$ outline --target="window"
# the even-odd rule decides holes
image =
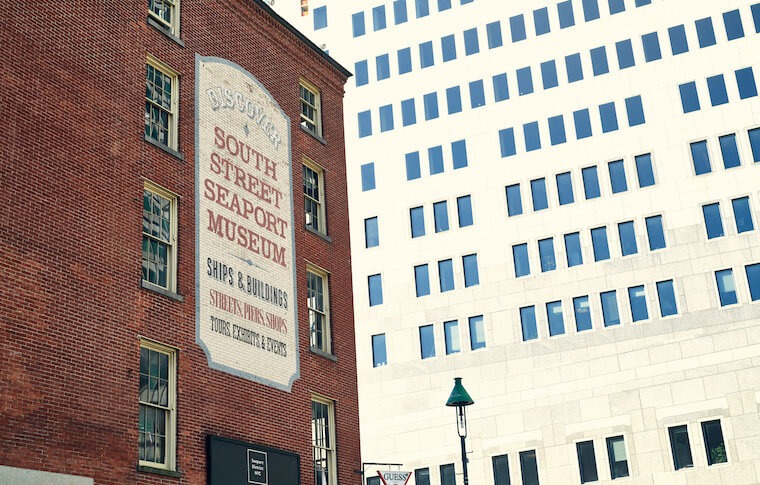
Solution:
[[[738,301],[732,269],[726,269],[724,270],[716,271],[715,275],[720,304],[722,307],[738,303]]]
[[[176,292],[176,270],[177,220],[177,196],[151,183],[145,183],[143,195],[142,263],[142,282],[146,283],[171,292]]]
[[[412,152],[405,155],[406,168],[407,176],[407,180],[413,180],[417,179],[421,177],[421,172],[419,152]]]
[[[379,240],[378,221],[377,217],[372,217],[364,219],[365,235],[365,247],[368,248],[375,247],[379,246]]]
[[[509,21],[510,25],[511,37],[513,43],[521,41],[526,39],[526,32],[524,19],[523,15],[518,15],[510,18]]]
[[[743,197],[732,200],[732,206],[734,214],[734,218],[737,230],[737,234],[754,230],[754,225],[752,219],[752,212],[749,203],[749,197]]]
[[[756,32],[760,34],[760,3],[756,3],[751,6],[751,10],[754,22]]]
[[[610,259],[610,255],[608,243],[607,230],[605,226],[591,229],[592,244],[595,261],[600,261]]]
[[[555,62],[554,60],[550,60],[540,64],[540,69],[541,69],[543,88],[546,90],[558,86],[558,80]]]
[[[605,46],[601,46],[590,50],[592,65],[592,69],[594,76],[598,76],[609,72],[609,68],[607,58]]]
[[[412,238],[420,237],[425,235],[425,228],[423,207],[416,207],[410,209],[410,218],[411,230]]]
[[[628,288],[628,293],[632,318],[633,322],[645,320],[649,319],[645,287],[642,285]]]
[[[755,264],[745,266],[745,270],[747,278],[750,291],[750,295],[751,301],[756,301],[760,300],[760,262]]]
[[[683,468],[692,467],[693,463],[689,440],[687,425],[681,425],[679,426],[669,427],[668,430],[675,471]]]
[[[518,92],[520,96],[526,95],[533,92],[533,86],[531,70],[529,66],[527,67],[521,68],[516,71],[518,86]]]
[[[651,4],[651,1],[653,0],[635,0],[635,5],[636,7],[640,7]]]
[[[523,125],[523,128],[525,140],[526,151],[532,151],[540,149],[541,145],[539,129],[537,122],[532,122]]]
[[[506,73],[501,73],[492,77],[494,96],[495,102],[503,101],[509,99],[509,92],[507,78]]]
[[[499,136],[500,150],[502,158],[515,155],[516,153],[515,141],[514,136],[514,132],[513,128],[507,128],[499,131]]]
[[[442,58],[444,62],[448,62],[457,58],[456,49],[455,38],[453,34],[451,34],[441,38]]]
[[[664,231],[662,221],[662,216],[658,215],[645,218],[645,223],[647,232],[649,248],[651,252],[666,247]]]
[[[329,296],[328,275],[325,271],[310,265],[307,268],[307,305],[309,317],[310,339],[310,348],[329,354],[332,353],[331,332],[331,325],[329,311]]]
[[[592,130],[590,120],[590,115],[588,109],[583,109],[574,112],[573,115],[576,133],[576,137],[578,140],[586,138],[592,136]]]
[[[706,79],[709,94],[712,106],[717,106],[728,103],[728,97],[725,83],[723,75],[719,73],[719,75],[709,77]]]
[[[409,47],[397,50],[397,55],[399,75],[411,72],[412,68],[411,55],[411,51]]]
[[[492,456],[493,481],[494,485],[510,485],[509,468],[508,461],[508,457],[505,453],[505,455]]]
[[[558,192],[558,200],[560,205],[570,204],[574,202],[574,197],[572,184],[572,180],[570,172],[566,172],[561,174],[556,175],[556,180]]]
[[[402,24],[408,21],[407,7],[406,0],[394,0],[393,3],[394,17],[394,21],[396,25]]]
[[[699,110],[700,106],[697,90],[695,82],[690,82],[679,85],[679,89],[682,105],[682,109],[684,113],[687,113]]]
[[[355,63],[355,81],[357,87],[365,85],[369,83],[368,74],[368,65],[366,60],[362,60]]]
[[[434,329],[433,325],[419,326],[420,347],[421,351],[421,358],[423,359],[435,357],[436,353],[435,350]],[[418,482],[419,484],[419,478],[417,478]]]
[[[385,4],[372,8],[373,24],[374,31],[378,31],[386,28],[386,17]]]
[[[620,324],[620,318],[615,290],[600,293],[600,298],[602,309],[602,313],[604,325],[606,327],[612,326]]]
[[[361,169],[362,191],[372,190],[376,188],[375,181],[374,163],[369,163],[361,165]]]
[[[538,471],[536,454],[535,450],[530,450],[528,451],[523,451],[519,453],[519,457],[521,470],[522,485],[539,485]]]
[[[664,317],[677,314],[678,313],[677,308],[676,298],[674,290],[673,281],[671,280],[667,280],[656,283],[661,316]]]
[[[547,238],[538,241],[540,263],[542,272],[548,272],[556,269],[556,262],[553,242],[553,238]]]
[[[543,210],[548,208],[548,200],[546,190],[545,178],[541,178],[530,181],[533,207],[534,211]]]
[[[452,86],[454,87],[447,88],[446,91],[447,106],[448,114],[454,114],[462,111],[461,95],[459,86]]]
[[[515,271],[515,277],[525,276],[530,274],[530,269],[528,253],[527,243],[512,246]]]
[[[420,59],[421,68],[426,68],[434,65],[434,59],[432,42],[428,41],[419,45]]]
[[[605,133],[618,130],[618,124],[615,105],[614,102],[606,103],[599,106],[599,112],[601,120],[602,132]]]
[[[454,353],[460,352],[461,349],[460,344],[460,339],[458,325],[458,321],[456,320],[444,322],[444,330],[446,354],[448,355]],[[453,484],[453,464],[452,467],[452,474],[451,483]]]
[[[321,104],[319,91],[315,86],[301,79],[300,84],[301,108],[301,119],[300,126],[307,131],[318,137],[322,137],[321,116]]]
[[[647,62],[651,62],[662,58],[660,47],[659,40],[657,32],[653,32],[643,35],[642,36],[642,42],[644,50],[645,60]]]
[[[353,37],[357,37],[365,35],[366,31],[365,26],[364,12],[357,12],[352,15],[352,27]]]
[[[383,132],[389,131],[394,129],[393,110],[392,105],[387,105],[379,107],[380,122],[380,131]]]
[[[479,52],[479,45],[477,29],[473,28],[471,29],[465,30],[463,34],[465,47],[465,54],[468,56]]]
[[[753,158],[753,161],[756,163],[760,162],[760,128],[755,128],[748,131],[748,135]],[[760,13],[760,8],[758,10]]]
[[[584,18],[586,22],[588,22],[600,18],[599,8],[597,0],[582,0],[582,4],[584,13]]]
[[[671,45],[671,49],[673,56],[688,52],[688,42],[685,31],[685,28],[683,24],[671,27],[668,30],[669,37]]]
[[[416,14],[416,18],[421,18],[429,15],[429,7],[428,0],[415,0]]]
[[[564,240],[568,267],[578,266],[577,265],[582,265],[583,261],[579,232],[574,232],[576,233],[564,234]]]
[[[428,120],[434,119],[439,117],[437,94],[438,93],[434,92],[423,95],[423,101],[424,107],[425,119]]]
[[[644,124],[646,120],[644,115],[641,95],[628,98],[625,99],[625,103],[629,127],[632,127]]]
[[[486,25],[487,40],[489,49],[493,49],[499,47],[503,45],[502,35],[500,21],[496,21]]]
[[[610,0],[608,1],[610,13],[612,15],[623,12],[625,11],[625,7],[624,0]]]
[[[469,83],[469,88],[471,108],[474,109],[485,105],[485,100],[484,85],[482,80],[477,80]]]
[[[425,296],[430,294],[429,273],[427,263],[422,265],[418,265],[414,267],[416,296],[418,297]]]
[[[441,292],[451,291],[454,290],[454,285],[453,264],[451,259],[445,259],[447,260],[438,261],[439,283],[439,287]]]
[[[608,167],[612,191],[613,194],[623,192],[628,190],[624,164],[623,160],[616,160],[618,161],[609,162]]]
[[[720,420],[702,421],[701,426],[707,457],[708,466],[727,462],[726,449],[722,432]]]
[[[313,14],[313,26],[314,30],[319,30],[327,27],[328,24],[327,19],[327,6],[322,6],[314,9]]]
[[[711,17],[707,17],[695,21],[697,31],[698,41],[700,48],[704,48],[716,44],[716,40]]]
[[[620,70],[635,66],[635,62],[632,45],[630,39],[625,40],[615,43],[618,60]]]
[[[629,476],[628,464],[624,438],[623,436],[615,436],[606,439],[607,450],[610,468],[610,474],[612,479],[627,477]]]
[[[567,74],[568,83],[572,83],[578,81],[583,80],[583,74],[582,63],[581,58],[579,53],[575,53],[565,57],[565,61]]]
[[[415,485],[430,485],[429,468],[423,468],[421,469],[415,469],[414,473],[415,481]]]
[[[643,188],[654,185],[655,181],[651,157],[651,154],[644,154],[635,156],[635,163],[637,174],[639,187]]]
[[[468,163],[467,154],[466,144],[465,140],[459,140],[451,143],[452,158],[454,170],[462,168],[467,167]]]
[[[382,279],[380,274],[376,274],[368,277],[369,302],[369,306],[374,306],[379,305],[383,303]]]
[[[160,27],[168,33],[179,38],[179,0],[148,0],[149,19],[157,22]]]
[[[736,167],[741,165],[735,134],[730,134],[719,137],[719,143],[725,169]]]
[[[311,423],[315,484],[324,485],[337,483],[335,436],[335,414],[333,401],[322,397],[312,396],[311,404],[312,412]]]
[[[433,204],[434,216],[434,225],[436,233],[443,232],[449,230],[448,212],[447,205],[447,201],[441,201]]]
[[[386,340],[385,334],[372,335],[372,345],[373,367],[378,367],[387,365],[387,361]]]
[[[549,19],[548,8],[544,7],[533,11],[533,15],[536,37],[550,32],[550,24]]]
[[[444,465],[440,465],[441,485],[456,485],[455,471],[454,464],[448,464]]]
[[[566,142],[566,135],[563,115],[557,115],[559,116],[549,117],[548,122],[550,137],[550,141],[552,145],[556,145],[561,144]]]
[[[576,330],[579,332],[592,329],[592,319],[591,317],[589,299],[587,295],[573,298],[574,315],[576,324]]]
[[[477,316],[469,317],[468,321],[470,337],[471,350],[476,350],[481,348],[485,348],[486,344],[485,340],[483,320],[483,315]]]
[[[472,225],[473,223],[472,207],[471,202],[471,196],[467,195],[468,196],[462,196],[457,198],[457,202],[458,224],[460,228]]]
[[[571,0],[565,0],[557,4],[558,15],[561,29],[567,28],[575,25],[573,9]]]
[[[389,58],[388,54],[383,54],[376,57],[376,75],[378,81],[386,79],[390,77],[390,69]]]
[[[151,56],[148,56],[146,64],[146,90],[145,113],[145,139],[156,142],[164,146],[176,150],[178,146],[177,128],[178,112],[178,98],[179,94],[178,83],[178,74],[167,66]]]
[[[618,226],[622,256],[636,254],[638,251],[636,240],[635,230],[633,221],[626,221],[628,222],[619,223]]]
[[[415,101],[412,97],[411,99],[404,100],[401,102],[402,118],[402,126],[408,126],[412,125],[416,123],[416,112]]]
[[[477,258],[477,254],[470,254],[462,257],[464,275],[464,279],[465,287],[475,286],[479,284],[479,275]]]
[[[758,93],[752,68],[751,66],[746,68],[735,71],[735,75],[739,91],[740,99],[744,99],[757,96]]]
[[[701,141],[693,142],[690,145],[691,156],[696,175],[701,175],[712,171],[706,139]]]
[[[711,204],[707,204],[702,207],[707,234],[708,239],[711,239],[723,236],[724,232],[719,203],[713,203]]]
[[[582,176],[584,187],[584,195],[587,200],[600,197],[600,188],[598,178],[597,166],[582,168]]]
[[[359,137],[361,138],[372,135],[372,129],[371,114],[369,110],[361,112],[358,112],[358,125]]]
[[[598,476],[593,441],[576,442],[576,448],[578,460],[581,483],[593,482],[598,480]]]
[[[305,215],[305,223],[306,227],[323,234],[326,234],[324,206],[323,202],[324,198],[324,188],[323,170],[312,162],[305,161],[303,165],[303,184]]]
[[[451,0],[438,0],[438,10],[439,12],[450,9],[451,7]]]
[[[521,198],[520,185],[518,184],[513,184],[505,188],[506,194],[507,208],[507,212],[510,217],[522,214],[523,211]]]
[[[538,337],[535,310],[535,306],[529,306],[520,308],[520,314],[522,334],[522,340],[526,341],[539,338]]]
[[[557,301],[553,302],[550,302],[546,304],[547,317],[549,330],[549,335],[552,336],[560,335],[565,333],[561,301]]]
[[[177,350],[145,340],[141,340],[140,345],[139,429],[138,444],[140,465],[171,470],[175,470],[176,428],[176,374]]]

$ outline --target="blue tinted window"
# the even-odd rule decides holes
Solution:
[[[499,131],[499,139],[501,156],[504,157],[511,156],[516,154],[516,148],[515,143],[514,132],[513,128],[507,128]]]
[[[584,195],[587,200],[600,197],[600,188],[598,178],[597,166],[582,168],[582,174],[584,189]]]
[[[433,204],[434,214],[434,225],[436,233],[447,231],[449,230],[449,223],[448,216],[447,201],[441,201]]]
[[[545,34],[550,32],[550,24],[549,19],[548,8],[544,7],[533,11],[534,24],[535,28],[535,32],[537,36]]]
[[[627,222],[619,223],[618,226],[622,256],[632,255],[638,253],[634,224],[632,220]]]
[[[599,106],[599,112],[601,119],[602,128],[602,132],[605,133],[618,130],[618,124],[615,106],[614,102],[609,102],[611,103],[606,103]]]
[[[393,0],[394,17],[394,21],[396,25],[404,23],[408,21],[407,8],[406,0]]]
[[[368,163],[361,166],[362,191],[366,191],[371,190],[376,188],[375,181],[374,163]]]
[[[671,49],[673,56],[688,52],[689,48],[684,25],[683,24],[671,27],[668,30],[671,45]]]
[[[581,139],[586,138],[592,136],[592,131],[590,119],[590,115],[588,109],[582,109],[573,113],[576,134],[576,138],[580,140]]]
[[[495,21],[486,25],[487,38],[488,44],[489,49],[497,48],[503,45],[501,26],[499,21]]]
[[[606,292],[602,292],[600,296],[604,326],[607,327],[620,324],[620,319],[616,295],[616,290]]]
[[[735,71],[735,75],[741,100],[759,95],[758,94],[752,67],[749,67]]]
[[[644,188],[655,184],[654,176],[651,158],[651,154],[642,154],[635,157],[635,162],[639,187]]]
[[[534,306],[520,308],[520,316],[523,341],[526,341],[539,338],[538,337],[535,310]]]
[[[738,303],[738,300],[733,275],[733,271],[730,269],[715,271],[715,276],[718,289],[719,298],[721,306],[725,306]]]
[[[633,287],[628,288],[628,293],[630,304],[632,318],[633,322],[645,320],[649,319],[645,288],[644,285]]]
[[[429,170],[431,175],[442,173],[444,169],[443,153],[442,146],[438,145],[439,146],[430,147],[428,150]]]
[[[716,40],[712,20],[710,17],[708,17],[695,21],[697,31],[698,41],[700,48],[707,47],[716,44]]]
[[[379,305],[383,303],[382,282],[381,275],[379,274],[368,276],[369,302],[369,306]]]
[[[403,126],[407,126],[412,125],[416,123],[416,114],[415,101],[412,97],[412,99],[403,100],[401,103],[402,117],[402,122]]]
[[[506,192],[507,208],[508,216],[513,216],[522,214],[523,211],[521,197],[520,186],[519,184],[515,184],[506,187]]]
[[[469,287],[474,286],[479,284],[479,274],[478,269],[477,254],[470,254],[462,257],[464,275],[464,279],[465,287]]]
[[[470,336],[471,349],[474,350],[485,347],[486,346],[483,322],[483,316],[475,316],[473,317],[469,317],[468,322],[469,326]]]
[[[512,16],[509,20],[511,35],[512,42],[518,42],[526,39],[526,31],[525,26],[524,19],[523,15]]]
[[[434,65],[434,61],[432,41],[430,41],[419,44],[420,58],[420,62],[421,68],[426,68]]]
[[[755,163],[760,162],[760,128],[753,128],[755,129],[748,130],[748,134],[753,160]]]
[[[439,279],[439,283],[440,291],[443,292],[450,291],[454,289],[454,285],[453,266],[451,259],[447,259],[438,262]]]
[[[599,227],[591,230],[592,244],[595,262],[610,259],[608,240],[606,227]]]
[[[373,27],[375,31],[381,30],[386,28],[386,14],[384,5],[380,5],[372,9],[373,21]]]
[[[560,24],[560,28],[564,29],[575,25],[573,9],[571,0],[565,0],[557,4],[557,7]]]
[[[494,96],[496,102],[497,102],[509,99],[509,95],[506,72],[501,74],[494,75],[492,79],[493,84]]]
[[[321,7],[315,8],[313,12],[314,30],[322,29],[327,27],[328,23],[327,18],[327,7],[322,5]]]
[[[460,228],[469,226],[473,224],[473,216],[472,211],[471,196],[467,195],[468,196],[462,196],[457,198],[457,202],[458,224]]]
[[[427,263],[422,265],[414,266],[415,280],[416,296],[419,297],[431,294],[430,293],[429,272]]]
[[[525,276],[530,274],[530,268],[527,244],[520,244],[512,246],[514,264],[515,270],[515,277]]]
[[[752,212],[750,206],[748,197],[743,197],[732,200],[732,205],[737,232],[737,234],[754,230],[754,226],[752,218]]]
[[[707,142],[704,140],[702,141],[694,142],[690,144],[692,159],[695,170],[695,174],[699,175],[711,172],[711,164],[707,146]]]
[[[549,331],[549,335],[552,336],[560,335],[565,333],[562,309],[561,301],[556,301],[554,302],[550,302],[546,304],[547,316]]]
[[[434,329],[433,325],[426,325],[419,327],[419,329],[421,356],[422,359],[430,358],[435,356],[435,348]]]
[[[377,367],[387,365],[387,361],[386,342],[385,334],[372,335],[372,345],[373,363],[373,367]]]
[[[558,196],[559,204],[562,205],[569,204],[574,202],[574,195],[573,191],[572,180],[570,172],[566,172],[561,174],[556,175],[556,180],[558,192]]]
[[[368,84],[368,65],[366,59],[355,63],[355,77],[356,87]]]
[[[541,148],[541,144],[538,123],[536,122],[532,122],[523,125],[524,136],[525,138],[526,151],[533,151]]]
[[[566,142],[566,135],[563,116],[559,115],[548,119],[549,130],[550,134],[550,140],[552,145],[562,144]]]
[[[576,330],[579,332],[592,329],[592,321],[588,296],[582,296],[573,298],[573,303],[576,326]]]
[[[564,240],[568,267],[571,267],[583,264],[583,259],[579,232],[564,235]]]
[[[425,119],[428,120],[434,119],[439,117],[437,94],[436,92],[424,94],[423,99],[424,109],[425,115]]]
[[[412,69],[411,54],[410,48],[405,48],[397,51],[399,75],[406,73],[411,72]]]
[[[482,80],[477,80],[469,83],[469,87],[471,108],[477,108],[485,105],[485,100],[484,85]]]
[[[466,144],[465,140],[459,140],[451,143],[451,148],[452,152],[453,168],[456,169],[467,167],[468,163],[467,154]]]
[[[577,54],[572,54],[565,57],[565,61],[568,81],[570,83],[582,80],[583,78],[583,74],[581,58],[580,53],[575,53]]]
[[[702,206],[703,213],[708,239],[720,237],[724,235],[724,230],[721,216],[719,203],[713,203]]]
[[[375,247],[379,245],[379,240],[378,221],[377,217],[374,217],[365,219],[364,223],[365,227],[365,247],[368,248]]]
[[[645,60],[646,62],[650,62],[661,59],[662,56],[657,32],[653,32],[648,34],[642,35],[642,42],[644,50]]]
[[[457,113],[462,111],[462,107],[460,91],[460,86],[452,86],[454,87],[447,88],[446,91],[447,104],[448,114],[452,114]]]
[[[389,131],[394,129],[393,110],[392,105],[388,105],[379,107],[380,121],[380,131],[382,132]]]
[[[590,50],[592,65],[592,69],[594,76],[598,76],[609,72],[609,68],[607,58],[605,46],[601,46]]]
[[[756,32],[760,34],[760,3],[756,3],[751,6],[751,10],[754,22]]]
[[[377,81],[382,80],[390,77],[390,73],[389,58],[387,54],[385,54],[376,57],[376,69]]]
[[[364,14],[363,12],[359,12],[352,15],[352,21],[353,37],[358,37],[363,35],[366,33],[365,29]]]
[[[479,52],[479,44],[477,31],[476,27],[465,31],[464,30],[463,37],[464,35],[465,53],[467,55],[471,55]]]
[[[358,114],[358,118],[359,138],[369,136],[372,134],[371,114],[370,111],[364,111],[359,113]]]
[[[421,176],[420,158],[418,152],[412,152],[405,155],[406,166],[407,180],[412,180],[420,178]]]
[[[623,160],[619,160],[617,161],[609,162],[608,166],[611,183],[612,193],[620,193],[628,190],[627,181]]]
[[[752,264],[745,267],[750,293],[751,300],[754,301],[760,300],[760,263]]]
[[[456,59],[456,49],[455,38],[453,34],[451,34],[441,38],[442,58],[444,62],[450,61]]]
[[[439,12],[447,10],[451,8],[451,0],[438,0],[438,10]]]
[[[594,20],[600,17],[598,4],[597,0],[582,0],[583,9],[584,13],[584,18],[586,22]]]
[[[628,121],[629,126],[631,127],[639,125],[645,123],[645,119],[641,97],[642,96],[633,96],[635,97],[626,98],[625,103]]]
[[[415,0],[416,18],[421,18],[429,15],[429,7],[428,0]]]
[[[558,86],[558,81],[556,67],[554,59],[546,62],[541,63],[540,67],[542,76],[543,88],[548,89]]]
[[[631,67],[635,65],[635,63],[632,45],[630,39],[625,39],[627,40],[620,41],[616,43],[616,49],[618,60],[619,68],[623,69]]]
[[[425,227],[423,207],[416,207],[410,209],[410,217],[411,233],[413,238],[419,237],[425,235]]]
[[[635,6],[638,7],[639,7],[651,4],[651,0],[635,0]]]
[[[548,272],[556,269],[556,261],[553,240],[553,238],[547,238],[538,241],[540,263],[542,272]]]
[[[520,96],[524,95],[529,94],[533,92],[533,84],[531,71],[530,67],[525,67],[517,70],[518,92]]]
[[[662,216],[658,215],[645,218],[645,221],[649,246],[650,251],[661,249],[666,247],[664,231],[662,221]]]
[[[728,97],[723,75],[718,75],[707,78],[707,84],[712,106],[716,106],[728,103]]]
[[[727,169],[739,166],[741,165],[735,134],[730,134],[719,137],[719,143],[725,169]]]
[[[672,280],[657,282],[656,286],[657,290],[661,316],[664,317],[676,314],[678,314],[676,298],[674,291],[674,286]]]
[[[744,37],[744,32],[739,11],[738,9],[723,13],[723,19],[726,31],[727,37],[729,41]]]
[[[625,11],[625,7],[624,0],[609,0],[609,6],[610,14],[613,15]]]
[[[679,85],[679,90],[681,98],[683,112],[687,113],[699,110],[700,106],[697,90],[695,82],[690,82]]]

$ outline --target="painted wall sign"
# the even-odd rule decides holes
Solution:
[[[300,457],[296,454],[285,451],[215,436],[208,436],[208,485],[300,485]]]
[[[242,67],[221,58],[196,56],[196,341],[204,349],[211,367],[288,391],[299,374],[299,354],[298,350],[292,172],[290,138],[290,119],[260,82]]]

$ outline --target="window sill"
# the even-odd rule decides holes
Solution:
[[[325,139],[321,136],[316,134],[315,133],[310,131],[299,124],[301,131],[307,134],[318,141],[322,144],[325,145],[327,144]]]
[[[318,236],[323,239],[328,243],[332,243],[332,241],[330,237],[325,234],[314,229],[309,226],[304,226],[306,230]]]
[[[164,144],[150,138],[144,134],[144,140],[154,146],[172,155],[182,161],[184,161],[184,155],[180,152]]]
[[[149,15],[147,18],[147,23],[159,31],[167,37],[182,47],[186,47],[184,43],[179,37],[175,36],[171,30],[154,19]]]
[[[137,472],[150,473],[165,476],[179,478],[182,476],[178,471],[153,467],[149,466],[141,465],[137,465]]]
[[[174,292],[153,284],[145,281],[141,279],[141,288],[158,293],[174,300],[181,302],[185,301],[184,300],[183,296]]]
[[[311,347],[308,349],[313,353],[320,356],[336,362],[337,362],[337,357],[333,354],[328,353],[317,348]]]

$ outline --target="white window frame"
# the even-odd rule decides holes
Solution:
[[[312,431],[312,460],[314,475],[314,483],[317,485],[337,485],[337,479],[336,461],[335,412],[335,404],[334,400],[322,396],[312,395],[311,399],[312,415],[311,421]],[[321,406],[326,406],[327,416],[325,417],[327,422],[323,424],[319,424],[314,418],[315,404]],[[318,461],[325,461],[327,466],[327,472],[325,473],[317,466]]]
[[[153,240],[158,240],[159,244],[167,244],[167,255],[166,259],[167,269],[167,275],[166,286],[162,286],[156,282],[151,282],[142,275],[142,286],[150,289],[154,289],[171,293],[176,293],[177,243],[177,229],[178,213],[177,208],[178,196],[159,186],[149,181],[145,181],[143,197],[148,192],[168,200],[170,204],[169,212],[170,224],[170,232],[168,240],[164,240],[145,232],[145,227],[143,222],[143,242],[147,238]],[[144,251],[143,253],[142,262],[143,269],[145,266]],[[145,210],[143,202],[143,211]]]
[[[305,226],[310,229],[322,235],[327,235],[325,204],[325,184],[324,169],[313,161],[307,158],[303,158],[302,163],[304,192],[303,190],[304,200],[304,206]],[[314,172],[316,178],[317,190],[316,198],[306,193],[306,183],[308,171]],[[307,204],[314,204],[316,207],[316,211],[307,210]]]
[[[138,401],[140,409],[144,406],[152,408],[159,408],[165,410],[165,458],[164,462],[144,460],[139,458],[139,444],[138,447],[138,458],[140,466],[176,471],[176,400],[177,396],[176,389],[177,349],[146,339],[140,338],[140,350],[147,349],[151,351],[160,353],[168,356],[168,382],[167,387],[168,393],[166,406],[161,406],[148,402],[142,401],[138,391]],[[138,437],[141,432],[138,426]],[[140,369],[140,376],[142,373],[142,369]]]
[[[309,335],[310,349],[328,355],[332,355],[332,332],[330,310],[329,277],[328,272],[314,265],[307,263],[307,306],[309,326]],[[322,285],[322,300],[323,302],[322,309],[315,305],[316,300],[313,301],[311,295],[312,289],[310,285],[312,277],[321,279]],[[321,332],[322,334],[321,345],[315,341],[315,330],[313,327],[313,315],[318,315],[322,317],[323,322]]]
[[[301,112],[300,117],[300,125],[302,129],[320,138],[322,137],[322,126],[321,117],[322,113],[321,104],[321,95],[319,90],[316,86],[302,78],[299,81],[299,92]],[[313,102],[304,96],[304,90],[313,96]],[[308,113],[311,109],[314,117],[309,117]]]
[[[149,18],[154,21],[163,29],[168,33],[176,37],[179,37],[180,14],[180,0],[149,0],[148,9]],[[154,11],[153,7],[163,5],[170,13],[171,21],[167,22],[162,16]]]
[[[179,74],[167,65],[153,56],[149,54],[146,59],[146,86],[148,81],[148,69],[151,67],[170,79],[171,83],[171,96],[168,107],[158,105],[157,103],[146,96],[145,100],[146,106],[146,126],[151,125],[151,114],[149,110],[150,107],[155,107],[168,114],[167,127],[167,139],[166,143],[145,133],[145,139],[156,144],[167,147],[174,150],[178,150],[178,131],[179,89]]]

